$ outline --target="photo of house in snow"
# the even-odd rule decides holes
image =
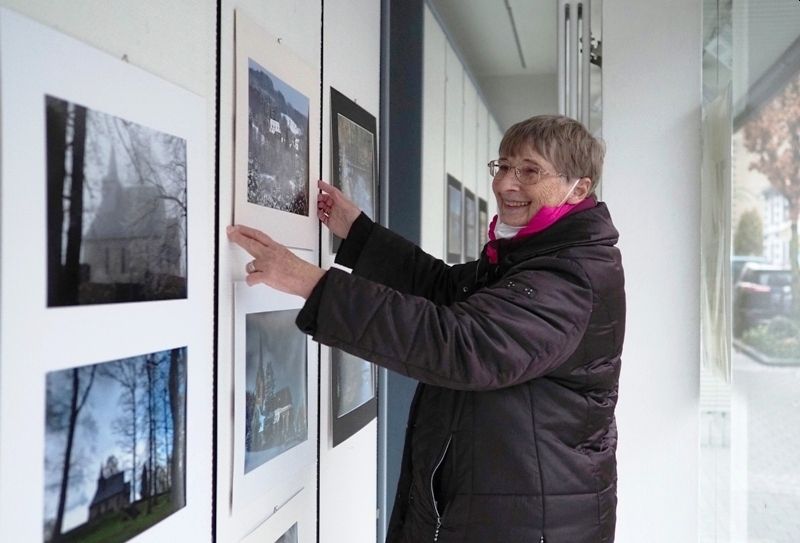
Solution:
[[[247,202],[304,216],[309,216],[309,142],[308,138],[309,118],[309,99],[304,95],[278,78],[250,58],[248,65],[249,74],[248,111],[248,161]]]

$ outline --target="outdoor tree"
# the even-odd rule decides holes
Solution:
[[[734,236],[734,255],[761,256],[763,253],[763,222],[761,216],[758,211],[753,208],[744,212],[739,219]]]
[[[182,507],[185,503],[185,456],[186,450],[185,427],[185,393],[186,371],[185,354],[179,349],[171,349],[170,354],[170,363],[168,381],[169,394],[171,409],[173,433],[172,454],[170,500],[172,506],[176,509]]]
[[[798,234],[797,227],[800,214],[800,73],[798,73],[747,122],[744,129],[744,143],[747,150],[755,154],[757,158],[750,165],[750,169],[758,171],[765,175],[774,189],[788,200],[791,225],[790,258],[792,274],[793,312],[796,316],[800,315],[800,267],[798,263]]]

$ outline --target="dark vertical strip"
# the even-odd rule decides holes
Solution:
[[[384,198],[386,212],[384,222],[396,232],[418,245],[421,240],[422,77],[423,73],[424,6],[426,0],[384,0],[382,5],[381,100],[381,133],[383,138],[381,158],[382,186],[389,195]],[[385,446],[379,452],[379,470],[385,470],[385,487],[381,489],[379,500],[383,505],[381,524],[378,534],[379,542],[385,538],[384,528],[393,508],[399,479],[409,410],[416,385],[416,381],[392,372],[385,372],[385,402],[381,401],[382,412],[379,417],[380,433],[385,433]]]
[[[211,529],[212,543],[217,541],[217,497],[218,485],[217,481],[218,471],[217,465],[218,443],[218,377],[219,365],[218,361],[219,349],[218,333],[219,333],[219,248],[220,209],[219,205],[220,193],[220,159],[219,152],[220,138],[221,74],[221,36],[222,0],[216,0],[216,55],[215,78],[215,142],[214,147],[215,159],[214,214],[214,243],[213,296],[214,311],[213,320],[213,346],[212,350],[213,362],[212,427],[212,513]]]
[[[317,369],[318,383],[317,394],[318,398],[317,413],[317,458],[316,469],[317,493],[316,500],[317,506],[316,541],[321,541],[320,521],[321,501],[321,469],[320,464],[322,440],[321,424],[323,408],[321,391],[322,387],[321,356],[321,346],[317,344]],[[325,33],[324,0],[320,0],[320,36],[319,107],[319,160],[318,177],[322,178],[323,166],[323,150],[324,124],[325,113],[323,108],[324,104],[324,37]],[[323,243],[322,226],[320,225],[318,232],[318,264],[322,266],[322,257]],[[318,211],[311,208],[310,212],[315,219]],[[312,190],[316,189],[316,186]]]

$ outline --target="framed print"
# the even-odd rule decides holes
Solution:
[[[0,255],[0,504],[0,526],[17,541],[205,541],[211,531],[212,453],[214,239],[214,184],[207,136],[212,133],[205,100],[175,85],[7,9],[0,9],[0,184],[0,231],[4,232]]]
[[[330,92],[331,126],[331,166],[332,184],[341,190],[350,199],[370,218],[377,221],[378,199],[377,176],[377,138],[375,117],[335,89],[331,87]],[[336,253],[342,240],[331,233],[331,252]]]
[[[309,413],[317,413],[317,379],[316,348],[312,348],[313,343],[294,323],[303,302],[302,298],[282,293],[266,287],[249,287],[242,282],[235,284],[234,361],[234,445],[233,501],[234,511],[242,509],[269,491],[276,482],[289,479],[316,462],[317,424],[309,424]]]
[[[318,149],[319,97],[318,74],[273,37],[237,11],[235,21],[236,65],[234,221],[261,229],[277,241],[290,247],[315,250],[319,225],[316,210],[318,161],[310,155],[311,150]]]
[[[446,241],[447,263],[459,263],[462,261],[463,239],[463,222],[462,218],[463,210],[463,195],[461,183],[448,173],[447,177],[446,214]]]
[[[331,398],[332,430],[333,446],[335,447],[357,432],[377,416],[377,369],[374,364],[338,349],[332,348],[331,353],[332,370],[331,375]]]
[[[85,366],[79,366],[49,372],[46,377],[46,397],[44,491],[45,498],[43,533],[44,541],[127,541],[186,506],[186,400],[187,348],[175,348],[168,350]]]
[[[478,202],[478,228],[479,250],[489,241],[488,234],[488,208],[487,201],[479,197]]]
[[[477,227],[478,213],[476,197],[473,192],[464,187],[464,225],[463,229],[464,235],[464,257],[468,260],[473,260],[477,258],[478,254],[478,240]]]

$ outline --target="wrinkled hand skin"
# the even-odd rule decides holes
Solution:
[[[351,227],[362,211],[338,189],[327,183],[319,179],[318,188],[323,192],[318,195],[318,218],[324,224],[337,236],[343,239],[347,237]]]
[[[246,275],[246,283],[250,286],[262,283],[283,292],[308,298],[316,284],[325,273],[322,269],[298,257],[287,248],[259,230],[243,225],[227,226],[228,239],[242,248],[253,257],[255,271]]]

